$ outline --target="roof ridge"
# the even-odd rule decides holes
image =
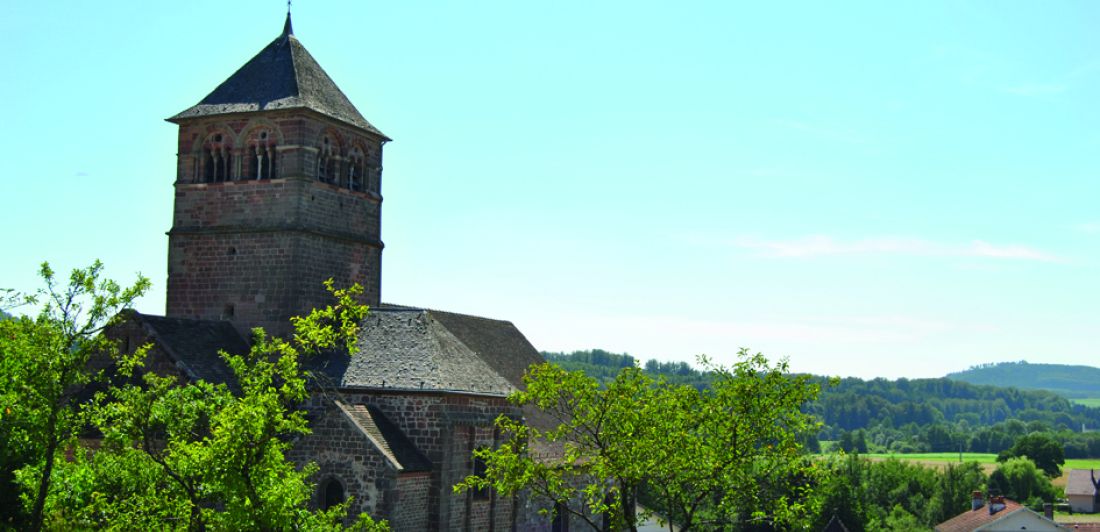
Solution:
[[[513,324],[510,320],[489,317],[473,314],[443,310],[429,307],[406,305],[384,302],[379,305],[370,309],[380,311],[417,311],[431,313],[444,314],[476,319],[493,322]]]
[[[191,118],[284,109],[306,109],[380,137],[385,141],[391,140],[366,119],[294,34],[289,15],[283,31],[198,103],[171,117],[167,121],[176,122]]]

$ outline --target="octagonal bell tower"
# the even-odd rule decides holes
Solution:
[[[288,318],[332,302],[321,283],[331,276],[339,287],[357,283],[365,287],[368,304],[375,305],[380,301],[382,240],[380,234],[382,147],[390,139],[372,125],[358,111],[293,34],[289,13],[282,33],[199,103],[167,120],[179,125],[178,156],[173,224],[169,234],[167,317],[231,320],[241,331],[260,325],[279,335],[289,331]]]

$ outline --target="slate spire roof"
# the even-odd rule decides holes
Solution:
[[[375,134],[386,140],[391,140],[366,120],[294,35],[289,12],[282,33],[197,104],[168,119],[173,122],[189,118],[255,111],[298,108],[311,110]]]

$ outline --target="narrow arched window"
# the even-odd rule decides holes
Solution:
[[[569,528],[569,521],[563,504],[555,501],[553,518],[551,524],[551,532],[568,532]]]
[[[334,478],[329,478],[322,487],[321,500],[321,509],[326,510],[341,503],[345,500],[344,488],[340,481]]]
[[[202,173],[200,181],[207,183],[214,183],[230,180],[233,159],[232,146],[227,137],[221,133],[217,133],[210,136],[203,145],[201,158],[202,162]]]
[[[365,158],[361,149],[355,146],[349,153],[347,164],[347,180],[346,185],[349,190],[358,191],[363,190],[363,184],[365,177]]]
[[[317,164],[317,176],[320,181],[328,183],[335,183],[339,180],[338,167],[337,161],[339,152],[339,148],[335,140],[330,135],[324,135],[319,150]]]
[[[244,174],[245,178],[257,180],[262,179],[272,179],[276,177],[276,139],[272,132],[264,128],[253,132],[248,141],[245,155],[246,159],[245,164],[247,169]]]

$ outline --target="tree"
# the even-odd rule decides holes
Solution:
[[[284,457],[292,439],[310,432],[300,405],[308,396],[307,381],[299,366],[300,357],[324,349],[344,349],[354,352],[358,326],[368,309],[357,302],[361,287],[335,290],[330,280],[325,285],[337,297],[337,304],[292,320],[296,332],[290,340],[272,337],[256,328],[250,352],[242,355],[220,353],[237,378],[231,385],[181,381],[142,370],[146,347],[131,355],[118,355],[115,346],[98,332],[113,321],[110,310],[127,306],[136,290],[122,291],[109,281],[99,281],[100,264],[74,272],[69,289],[58,295],[47,267],[42,268],[50,301],[38,319],[0,320],[5,405],[18,407],[16,391],[30,396],[31,370],[43,368],[32,363],[46,353],[63,362],[54,364],[76,376],[59,392],[64,400],[55,444],[44,442],[46,459],[27,462],[14,473],[23,490],[32,528],[71,529],[108,528],[122,522],[133,528],[203,530],[207,528],[255,530],[294,528],[337,530],[346,514],[346,503],[319,512],[307,509],[313,487],[307,480],[316,469],[311,464],[299,469]],[[48,407],[33,416],[0,418],[7,433],[25,436],[49,433]],[[74,435],[88,424],[103,437],[97,449],[79,447]],[[59,339],[79,338],[64,345],[79,355],[62,356],[47,350]],[[364,514],[353,524],[355,529],[386,530]],[[87,369],[110,363],[110,381],[98,378]],[[45,478],[58,488],[39,488]],[[82,397],[80,409],[73,406],[72,397]],[[4,439],[5,448],[24,441]],[[98,383],[95,395],[85,384]]]
[[[1013,457],[1026,457],[1031,460],[1051,478],[1061,476],[1061,466],[1065,464],[1064,450],[1060,442],[1051,435],[1046,433],[1031,433],[1018,438],[1010,449],[1001,452],[997,458],[997,462],[1004,462]]]
[[[534,406],[555,420],[553,428],[541,429],[502,415],[496,422],[505,440],[498,449],[482,449],[475,454],[486,462],[485,475],[467,477],[455,490],[493,488],[506,496],[524,489],[555,503],[558,507],[600,529],[603,514],[613,528],[636,530],[638,518],[634,512],[638,491],[645,488],[662,511],[684,531],[697,526],[720,528],[749,523],[793,523],[805,508],[786,492],[809,484],[797,480],[810,474],[811,465],[800,457],[799,435],[817,428],[811,417],[799,411],[801,406],[815,397],[818,389],[803,376],[789,376],[785,362],[771,366],[762,355],[739,351],[740,361],[731,368],[712,368],[713,384],[704,390],[653,379],[636,368],[624,368],[604,389],[592,378],[548,364],[533,366],[525,377],[526,390],[514,393],[509,399],[518,406]],[[561,457],[534,456],[530,448],[544,444],[565,446]]]
[[[124,288],[115,282],[102,277],[103,265],[97,260],[90,267],[72,270],[66,287],[61,285],[47,262],[42,264],[39,273],[46,287],[33,294],[22,297],[6,290],[5,304],[18,302],[40,306],[36,316],[0,320],[0,456],[3,460],[0,481],[5,482],[0,499],[9,523],[21,522],[28,530],[39,530],[42,525],[44,507],[50,492],[53,473],[63,449],[74,444],[80,424],[74,399],[90,383],[100,380],[102,373],[93,370],[89,363],[95,354],[118,352],[100,332],[149,288],[149,280],[139,275],[133,286]],[[24,481],[32,488],[26,495],[29,510],[20,516],[16,513],[20,505],[11,503],[11,477],[21,468]]]
[[[1041,501],[1052,502],[1055,494],[1050,478],[1043,474],[1031,460],[1026,457],[1014,457],[1006,460],[990,475],[989,482],[990,493],[998,493],[1014,500],[1033,506],[1038,505]]]
[[[854,452],[855,446],[852,433],[842,430],[837,444],[840,450],[849,453]]]
[[[855,431],[852,437],[853,447],[854,452],[864,454],[868,453],[868,448],[864,429],[860,429]]]
[[[284,457],[292,438],[310,433],[300,404],[308,397],[306,377],[299,367],[300,356],[339,346],[354,353],[358,326],[368,309],[354,300],[362,291],[359,286],[337,291],[329,280],[326,284],[339,303],[292,320],[295,331],[291,341],[267,336],[260,328],[254,331],[251,350],[243,355],[220,353],[235,375],[235,387],[204,382],[180,383],[174,378],[144,372],[139,382],[124,383],[98,395],[91,419],[104,436],[102,449],[67,466],[64,478],[77,488],[56,499],[56,511],[65,525],[98,528],[119,522],[147,524],[151,528],[164,528],[168,522],[184,525],[190,530],[216,529],[270,530],[280,528],[337,529],[347,512],[347,503],[316,511],[306,509],[314,486],[307,480],[317,469],[311,464],[299,469]],[[119,368],[122,376],[132,376],[140,362],[140,353]],[[358,529],[384,530],[363,514],[353,526]],[[86,476],[95,480],[88,487],[78,481]]]
[[[827,457],[814,461],[826,471],[819,476],[820,484],[813,492],[811,504],[815,509],[809,530],[822,530],[835,514],[850,531],[905,530],[928,529],[970,507],[970,496],[973,489],[986,483],[986,477],[978,463],[972,462],[961,464],[948,464],[944,469],[927,467],[894,459],[880,461],[865,459],[855,455]],[[914,521],[920,526],[911,526]]]

